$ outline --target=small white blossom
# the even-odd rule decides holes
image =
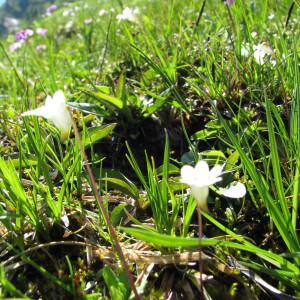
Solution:
[[[74,16],[75,15],[74,10],[73,8],[69,9],[68,9],[64,11],[63,10],[62,16],[66,17],[69,16]]]
[[[84,21],[84,25],[90,25],[93,21],[93,19],[91,18],[86,19]]]
[[[42,51],[47,49],[47,45],[43,44],[39,44],[41,45],[37,45],[36,48],[37,51]]]
[[[245,44],[245,45],[241,47],[241,55],[244,56],[248,56],[249,54],[249,44]]]
[[[16,51],[16,50],[21,48],[23,45],[24,41],[19,41],[17,42],[16,42],[10,45],[9,47],[9,51],[12,52]]]
[[[257,36],[257,32],[252,32],[251,34],[252,38],[255,38]]]
[[[123,9],[122,13],[117,15],[116,17],[118,21],[128,21],[136,23],[138,20],[137,16],[139,13],[139,9],[137,8],[132,9],[128,7],[127,7]]]
[[[65,99],[63,91],[60,90],[54,93],[53,97],[48,95],[45,101],[45,105],[35,109],[22,113],[22,116],[40,116],[45,118],[51,121],[61,132],[61,138],[63,142],[68,137],[70,129],[72,125],[72,121],[70,113],[66,106]]]
[[[217,165],[210,170],[208,165],[203,159],[196,164],[195,168],[191,167],[193,166],[186,165],[181,168],[181,182],[186,184],[190,186],[192,195],[193,195],[202,209],[207,210],[207,199],[209,191],[209,186],[214,184],[222,180],[220,176],[223,170],[223,166]]]
[[[147,106],[147,107],[153,104],[154,101],[153,98],[148,98],[144,95],[141,95],[139,98],[141,102],[141,103],[143,106]]]
[[[221,176],[223,171],[224,165],[215,165],[210,171],[208,164],[203,159],[196,164],[195,168],[191,166],[186,165],[181,168],[181,182],[189,185],[191,189],[191,193],[197,201],[200,208],[206,211],[208,210],[207,205],[207,199],[209,192],[209,187],[222,180]],[[241,198],[246,194],[246,190],[245,186],[241,183],[237,183],[236,185],[232,185],[227,188],[223,188],[219,190],[219,193],[226,197],[235,198]]]
[[[100,18],[101,17],[105,15],[108,14],[107,10],[103,9],[101,9],[98,14]]]
[[[71,31],[74,26],[74,22],[72,20],[68,22],[65,24],[65,29],[67,32]]]
[[[37,34],[42,36],[46,36],[48,32],[48,29],[44,28],[37,28],[36,31]]]
[[[254,45],[253,48],[254,52],[253,54],[255,59],[257,63],[261,65],[265,63],[264,62],[265,57],[269,55],[270,57],[273,53],[273,50],[268,46],[264,43],[260,43],[262,44]]]

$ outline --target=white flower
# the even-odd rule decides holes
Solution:
[[[192,195],[193,195],[202,209],[207,210],[207,199],[209,191],[209,186],[214,184],[222,180],[220,176],[223,170],[223,166],[217,165],[210,170],[208,165],[205,161],[201,160],[196,165],[194,169],[192,166],[186,165],[181,168],[181,182],[186,184],[190,186]]]
[[[257,32],[252,32],[251,35],[252,38],[255,38],[257,36]]]
[[[107,10],[103,9],[101,9],[98,14],[99,17],[101,17],[107,14],[108,14]]]
[[[69,16],[74,16],[74,12],[73,9],[68,9],[64,11],[63,10],[62,16],[64,16],[65,17],[71,15]]]
[[[123,9],[122,13],[117,15],[116,17],[118,21],[129,21],[137,23],[136,22],[138,21],[137,16],[139,12],[139,9],[137,8],[132,9],[128,7],[127,7]]]
[[[254,45],[253,47],[254,53],[254,57],[257,63],[261,65],[264,64],[264,60],[265,56],[274,54],[273,53],[273,50],[268,46],[264,43],[260,43],[262,44]]]
[[[153,98],[148,98],[144,95],[141,95],[139,98],[141,102],[142,105],[145,106],[149,106],[153,104],[154,100]]]
[[[208,164],[203,159],[196,164],[195,168],[191,167],[193,166],[186,165],[181,168],[181,182],[186,184],[190,186],[192,195],[194,196],[200,208],[207,211],[207,199],[209,192],[209,187],[214,184],[222,180],[221,176],[223,171],[224,165],[215,165],[210,171]],[[237,185],[232,185],[228,188],[220,189],[219,193],[227,197],[234,198],[240,198],[244,196],[246,192],[246,187],[241,183],[235,184]]]
[[[36,31],[37,34],[42,36],[46,36],[48,32],[48,29],[44,28],[37,28]]]
[[[39,44],[41,45],[37,45],[36,48],[37,51],[42,51],[47,49],[47,45],[43,44]]]
[[[30,29],[26,29],[25,32],[25,33],[28,37],[34,35],[34,31]]]
[[[248,56],[249,54],[249,46],[247,43],[246,45],[241,47],[241,55],[244,56]]]
[[[12,52],[16,51],[16,50],[21,48],[23,45],[24,41],[19,41],[17,42],[16,42],[10,45],[9,47],[9,51]]]
[[[70,113],[66,106],[65,99],[63,91],[60,90],[54,93],[53,97],[48,95],[45,101],[45,105],[42,106],[36,109],[32,110],[22,113],[22,116],[40,116],[45,118],[51,121],[61,132],[61,140],[64,141],[68,137],[70,129],[72,125],[72,121]]]

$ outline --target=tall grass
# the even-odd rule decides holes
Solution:
[[[106,264],[95,267],[90,263],[94,252],[86,245],[87,259],[83,250],[60,257],[57,252],[43,249],[42,255],[26,250],[41,244],[43,239],[48,242],[68,239],[100,244],[111,252],[112,239],[116,239],[127,261],[129,251],[139,251],[140,244],[151,253],[142,252],[142,256],[152,255],[157,248],[161,254],[177,255],[200,247],[219,262],[226,263],[237,261],[244,267],[263,274],[265,279],[283,291],[299,296],[299,243],[298,232],[300,144],[300,107],[298,42],[299,38],[299,1],[291,8],[291,1],[251,1],[235,0],[231,7],[220,1],[140,1],[113,1],[90,1],[76,1],[65,7],[61,4],[51,17],[42,17],[26,27],[46,27],[49,35],[30,37],[16,52],[10,52],[9,47],[14,41],[13,33],[0,43],[0,153],[0,232],[1,236],[0,297],[36,297],[40,292],[31,288],[26,266],[33,268],[54,286],[64,291],[63,296],[83,298],[104,297],[128,299],[130,292],[128,279],[110,252],[101,257]],[[211,191],[209,201],[210,212],[202,214],[205,219],[203,240],[195,238],[195,202],[180,182],[179,169],[185,162],[194,163],[200,157],[210,162],[226,162],[225,170],[234,169],[232,174],[224,174],[224,186],[229,178],[245,182],[248,190],[245,199],[225,202],[216,187]],[[66,143],[61,143],[58,131],[46,121],[34,117],[24,120],[19,119],[20,112],[40,106],[47,94],[51,94],[58,89],[64,89],[74,114],[88,159],[84,160],[73,134]],[[154,278],[162,278],[165,266],[146,267],[137,262],[129,267],[137,276],[137,282],[148,282],[149,289],[140,286],[146,297],[156,295]],[[156,132],[156,126],[163,130],[165,147],[155,158],[149,150],[131,146],[148,138],[146,132]],[[137,22],[117,21],[116,16],[127,6],[140,8]],[[256,58],[256,48],[260,43],[270,48],[261,65]],[[104,209],[114,226],[122,226],[122,232],[114,236],[103,214]],[[90,180],[84,169],[88,165],[98,185],[89,190]],[[103,194],[103,207],[88,201],[99,192]],[[186,262],[184,273],[196,277],[194,267]],[[19,257],[21,265],[5,265],[15,256]],[[44,254],[55,262],[52,267],[43,261]],[[45,44],[47,49],[40,52],[35,49],[38,44]],[[261,230],[257,237],[252,231],[256,225]],[[232,285],[242,277],[230,278]],[[98,15],[100,8],[107,11],[102,16]],[[218,280],[218,273],[207,269]],[[92,17],[92,24],[83,22]],[[79,286],[78,279],[87,284]],[[11,266],[18,266],[14,274]],[[256,214],[264,217],[260,221]]]

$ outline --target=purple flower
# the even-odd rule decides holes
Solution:
[[[228,6],[231,6],[233,4],[234,0],[227,0],[226,2]]]
[[[23,43],[23,40],[19,40],[21,41],[18,41],[14,43],[9,46],[9,51],[12,52],[13,52],[22,47]]]
[[[36,46],[36,50],[39,51],[46,50],[47,49],[47,45],[43,44],[38,45]]]
[[[34,34],[34,32],[30,29],[25,29],[25,30],[17,32],[16,31],[15,37],[17,42],[22,41],[28,40],[26,39]]]
[[[55,12],[53,11],[57,10],[57,6],[56,5],[52,5],[48,7],[46,11],[50,13]]]
[[[84,24],[87,25],[91,24],[93,21],[93,19],[91,18],[87,18],[89,19],[84,20]]]
[[[46,11],[46,15],[49,16],[56,10],[57,10],[57,6],[56,5],[52,5],[48,7]]]
[[[19,31],[21,32],[16,32],[15,37],[15,38],[17,42],[22,41],[26,39],[25,32],[23,31]]]
[[[46,36],[48,32],[48,29],[44,28],[37,28],[36,31],[37,34],[42,36]]]

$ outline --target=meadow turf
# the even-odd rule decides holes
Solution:
[[[300,299],[300,245],[299,241],[300,147],[299,29],[300,2],[288,0],[250,1],[142,0],[88,0],[71,2],[57,1],[57,8],[39,17],[31,24],[23,22],[17,30],[31,29],[32,33],[16,45],[15,31],[0,40],[0,299],[138,299],[134,289],[144,299]],[[210,166],[223,165],[222,180],[211,186],[208,198],[208,210],[200,210],[202,218],[199,240],[197,204],[188,186],[181,181],[181,168],[185,165],[195,166],[199,160],[205,160]],[[62,140],[59,130],[45,118],[20,114],[44,105],[47,96],[59,90],[63,91],[75,124],[66,140]],[[242,182],[247,188],[247,194],[238,200],[224,197],[222,188]],[[88,165],[93,175],[88,173]]]

